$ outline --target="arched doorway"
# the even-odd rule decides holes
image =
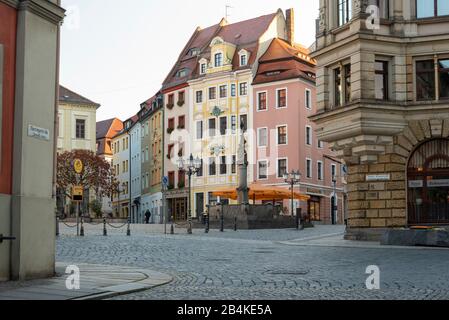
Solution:
[[[408,217],[410,225],[422,225],[449,224],[449,139],[433,139],[422,144],[413,152],[408,164]]]

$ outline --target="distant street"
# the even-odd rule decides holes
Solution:
[[[178,230],[176,235],[163,235],[163,226],[137,226],[132,228],[132,237],[126,237],[126,229],[110,230],[108,238],[101,235],[101,226],[87,226],[85,239],[73,237],[73,229],[61,228],[62,235],[57,242],[57,261],[76,263],[87,263],[146,268],[172,275],[175,280],[169,284],[148,291],[117,297],[119,299],[251,299],[449,299],[449,269],[447,265],[449,250],[441,250],[417,248],[382,248],[375,244],[357,243],[341,245],[341,236],[335,236],[345,230],[341,226],[324,226],[299,232],[295,230],[229,231],[222,233],[214,231],[206,235],[203,230],[194,230],[194,236],[185,235],[185,230]],[[365,282],[368,276],[364,272],[369,265],[377,265],[381,271],[381,290],[366,290]]]

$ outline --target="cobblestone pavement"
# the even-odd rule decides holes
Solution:
[[[161,229],[151,231],[146,227],[133,227],[132,237],[125,237],[126,229],[111,231],[108,237],[101,236],[100,229],[86,226],[86,238],[77,238],[72,235],[62,235],[57,242],[57,260],[77,263],[95,263],[146,268],[170,274],[176,279],[169,284],[148,291],[122,296],[118,299],[149,299],[154,300],[167,299],[190,300],[213,299],[248,300],[269,299],[275,300],[302,299],[449,299],[449,250],[409,249],[381,247],[377,248],[351,248],[283,245],[280,241],[317,238],[344,232],[342,227],[323,226],[304,231],[286,230],[242,231],[221,233],[214,231],[207,235],[202,230],[195,230],[192,236],[182,233],[174,235],[164,235],[160,233]],[[381,290],[367,290],[365,284],[367,277],[364,270],[371,265],[378,265],[381,271]],[[72,229],[62,228],[62,234],[72,234]]]

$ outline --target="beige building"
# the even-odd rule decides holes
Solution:
[[[317,84],[318,112],[311,118],[317,125],[318,139],[329,142],[348,166],[349,225],[347,239],[361,239],[378,238],[387,228],[420,225],[440,225],[449,224],[449,10],[447,2],[435,0],[374,1],[346,0],[342,1],[320,0],[320,14],[317,29],[316,50],[312,56],[318,61]]]
[[[96,112],[100,105],[60,85],[59,92],[59,99],[58,118],[59,122],[58,143],[58,152],[77,150],[89,150],[96,153]]]
[[[138,114],[142,128],[141,143],[142,154],[141,159],[141,168],[140,172],[141,176],[140,220],[138,221],[143,222],[145,218],[145,214],[148,210],[152,213],[150,222],[155,223],[163,223],[162,183],[164,162],[164,134],[163,130],[164,124],[164,111],[163,96],[160,92],[141,105],[141,109]]]

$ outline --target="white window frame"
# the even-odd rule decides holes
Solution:
[[[265,181],[269,179],[269,161],[266,159],[261,159],[257,161],[257,180],[261,181]],[[266,178],[261,178],[260,175],[260,163],[264,163],[262,162],[266,163],[266,170],[267,168]]]
[[[288,88],[286,87],[282,88],[280,88],[276,89],[276,109],[284,109],[288,108]],[[281,91],[284,90],[286,91],[286,106],[284,107],[279,107],[279,91]]]
[[[195,139],[196,141],[200,141],[204,139],[204,121],[202,120],[197,120],[195,123]],[[200,138],[198,138],[198,124],[201,123],[202,123],[202,129],[201,127],[202,131],[201,133],[202,137]]]
[[[200,75],[205,75],[207,72],[207,64],[206,62],[202,62],[201,64],[200,62]],[[203,65],[204,67],[204,73],[203,70]]]
[[[237,133],[238,127],[238,123],[239,121],[237,115],[231,115],[230,120],[230,124],[231,134],[235,135]],[[235,128],[233,128],[233,120],[235,120]]]
[[[280,125],[276,126],[276,145],[279,146],[287,146],[288,144],[288,134],[289,130],[288,129],[288,125],[286,124],[282,124],[284,125]],[[287,134],[286,135],[286,143],[284,144],[279,144],[279,128],[281,128],[282,127],[286,127]]]
[[[219,134],[219,129],[217,130],[217,118],[213,117],[211,117],[207,119],[207,136],[211,138],[217,137],[218,136],[217,131],[218,131]],[[215,122],[215,135],[212,135],[210,134],[211,130],[210,125],[210,120],[214,120]],[[219,127],[219,124],[218,125]]]
[[[317,148],[320,149],[324,149],[324,142],[322,140],[318,139],[317,140]]]
[[[240,60],[239,62],[241,67],[243,66],[247,66],[248,64],[248,56],[245,52],[244,54],[241,54],[239,58],[241,58],[238,60]],[[245,58],[245,63],[242,63],[242,59]]]
[[[257,128],[257,144],[258,148],[267,148],[268,146],[268,137],[269,139],[268,131],[268,127],[259,127],[261,128]],[[266,130],[266,145],[261,145],[261,141],[260,139],[261,135],[260,133],[262,130]]]
[[[218,99],[227,99],[229,95],[228,91],[229,89],[227,84],[223,85],[219,85],[218,87],[217,94]],[[226,95],[225,97],[221,97],[220,92],[221,94],[221,87],[226,87]]]
[[[219,50],[218,50],[214,52],[213,57],[213,62],[214,68],[219,68],[224,66],[224,55],[223,51]],[[221,65],[217,66],[216,63],[216,55],[219,55],[217,54],[221,54]]]
[[[238,94],[237,89],[238,91],[237,85],[236,83],[232,83],[231,85],[230,83],[230,97],[237,97]]]
[[[249,88],[248,82],[244,81],[242,82],[240,82],[238,86],[238,95],[242,97],[244,97],[248,96]],[[242,84],[246,84],[246,94],[242,94],[241,91],[242,91],[241,89],[241,85],[244,85]]]
[[[229,175],[228,174],[228,169],[229,171],[228,164],[228,157],[226,156],[221,155],[219,156],[218,157],[219,162],[215,164],[218,165],[217,176],[221,176],[221,177]],[[223,157],[225,157],[226,173],[222,174],[221,171],[222,162],[221,162]]]
[[[317,178],[319,181],[323,181],[324,179],[324,165],[323,161],[318,160],[317,163]],[[321,168],[321,175],[319,169],[319,168]]]
[[[286,172],[290,171],[289,170],[288,158],[287,157],[283,157],[281,158],[277,158],[276,161],[276,176],[278,179],[282,179],[284,178],[283,176],[279,176],[279,161],[282,160],[286,160]]]
[[[309,147],[313,145],[313,133],[312,126],[308,125],[306,125],[305,130],[305,142],[306,146],[310,146]],[[307,137],[308,133],[308,129],[310,129],[310,144]]]
[[[307,180],[308,179],[313,179],[313,160],[310,158],[306,158],[306,167],[305,165],[306,170],[305,171]],[[310,176],[307,175],[308,171],[307,168],[308,170],[308,165],[310,162]]]
[[[195,104],[202,104],[204,101],[204,91],[202,90],[196,90],[195,93]],[[201,100],[202,101],[198,102],[198,95],[197,95],[200,91],[201,93]]]
[[[305,90],[305,108],[308,110],[312,110],[312,90],[311,90],[307,88]],[[307,94],[307,93],[309,93],[309,98]]]
[[[259,112],[264,112],[268,111],[268,91],[266,90],[262,91],[259,91],[256,93],[257,105],[256,111]],[[261,93],[265,93],[266,97],[266,108],[265,110],[261,110],[260,107],[260,95]]]
[[[219,93],[217,87],[218,86],[212,86],[208,87],[207,91],[207,95],[208,101],[216,101],[218,99]],[[211,88],[215,88],[215,99],[210,99],[210,90]]]

